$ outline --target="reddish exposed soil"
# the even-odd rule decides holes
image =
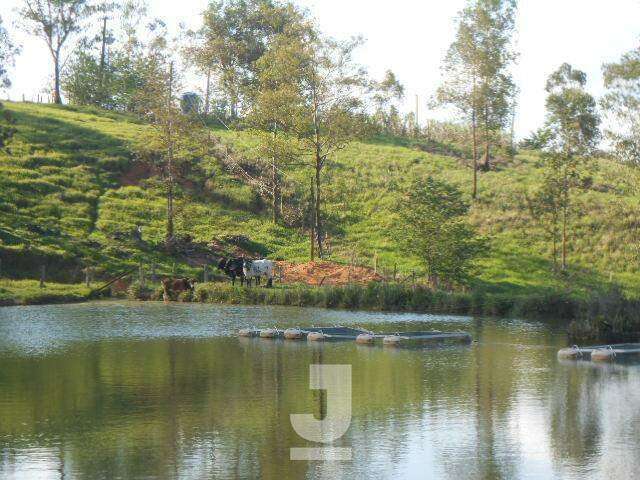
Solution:
[[[276,262],[281,273],[282,277],[282,283],[288,284],[297,283],[301,283],[309,285],[330,285],[365,284],[383,280],[382,276],[376,273],[372,269],[364,267],[343,265],[331,262],[314,261],[302,264],[296,264],[282,261]]]

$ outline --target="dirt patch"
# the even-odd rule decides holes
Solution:
[[[131,168],[122,174],[120,178],[120,182],[122,186],[135,186],[139,185],[142,180],[149,178],[152,174],[152,169],[148,164],[144,162],[140,162],[136,161],[131,164]]]
[[[282,279],[282,283],[288,284],[299,283],[316,286],[321,285],[331,285],[364,284],[385,280],[382,276],[376,273],[373,269],[365,267],[343,265],[331,262],[325,262],[317,261],[300,264],[281,261],[282,262],[276,262]]]

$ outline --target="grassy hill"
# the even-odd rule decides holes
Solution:
[[[18,278],[37,278],[42,263],[47,265],[48,277],[66,282],[79,281],[84,265],[95,265],[99,273],[114,273],[142,262],[158,264],[158,271],[190,271],[185,256],[168,257],[159,248],[164,232],[164,200],[160,186],[134,158],[131,145],[144,141],[147,127],[132,117],[90,109],[7,102],[4,106],[16,116],[18,132],[7,150],[0,153],[0,250],[2,275]],[[537,152],[523,152],[510,162],[502,162],[496,170],[480,175],[480,196],[472,210],[472,220],[490,240],[492,250],[482,262],[474,288],[514,294],[563,289],[580,293],[618,283],[633,297],[640,296],[639,207],[640,173],[606,158],[595,162],[590,180],[575,198],[579,215],[570,253],[571,271],[565,276],[553,275],[550,263],[550,247],[539,224],[529,215],[524,193],[534,190],[542,175]],[[379,269],[392,271],[395,266],[402,275],[422,270],[418,260],[400,255],[391,228],[403,188],[415,177],[430,175],[442,178],[469,192],[471,172],[467,160],[428,153],[403,139],[376,139],[356,143],[338,153],[326,175],[325,206],[337,227],[330,240],[332,259],[370,265],[377,255]],[[177,232],[192,236],[196,242],[213,242],[231,250],[233,237],[246,236],[253,249],[274,258],[300,262],[309,259],[306,233],[272,224],[268,209],[251,188],[224,170],[215,159],[206,159],[190,171],[178,203]],[[251,156],[252,139],[244,132],[216,131],[216,135],[240,154]],[[308,173],[297,172],[294,179],[306,186]],[[138,225],[143,226],[142,242],[131,235]]]

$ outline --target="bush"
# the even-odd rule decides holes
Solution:
[[[146,285],[142,285],[137,281],[130,286],[128,290],[128,294],[129,298],[136,300],[141,300],[145,301],[147,300],[151,300],[154,293],[154,290],[150,287]]]

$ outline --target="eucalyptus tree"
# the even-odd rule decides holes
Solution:
[[[640,47],[639,47],[624,54],[619,62],[606,64],[603,66],[605,87],[609,90],[602,100],[602,105],[605,111],[617,127],[606,132],[608,138],[612,141],[618,157],[624,161],[640,166]]]
[[[405,93],[404,85],[402,85],[393,71],[387,70],[382,81],[374,81],[371,83],[372,95],[372,102],[375,109],[374,118],[376,122],[385,132],[398,134],[401,129],[401,121],[397,103],[403,100]]]
[[[201,40],[200,46],[192,51],[191,56],[200,70],[209,76],[215,75],[221,88],[229,100],[232,118],[236,118],[244,104],[246,92],[256,85],[258,73],[257,61],[266,52],[271,41],[275,35],[283,33],[288,26],[300,19],[300,11],[290,3],[285,3],[274,0],[220,0],[211,2],[203,14],[203,26],[197,34]]]
[[[0,15],[0,88],[6,88],[10,86],[11,82],[9,76],[9,68],[13,65],[15,57],[19,52],[19,48],[12,40],[8,32],[3,23],[2,17]]]
[[[29,33],[45,41],[53,62],[54,72],[53,99],[55,103],[62,103],[60,90],[63,59],[63,50],[72,36],[80,31],[84,20],[93,14],[95,9],[92,3],[88,0],[23,0],[23,6],[20,11],[25,30]]]
[[[252,90],[248,114],[246,120],[260,140],[259,157],[266,160],[268,173],[264,184],[272,199],[272,211],[274,224],[282,217],[282,188],[283,178],[290,168],[301,164],[302,147],[298,137],[303,120],[304,112],[300,73],[303,59],[300,48],[303,34],[301,28],[292,28],[274,37],[267,51],[257,62],[257,88]]]
[[[509,123],[512,118],[515,98],[517,90],[509,69],[518,57],[512,46],[512,38],[515,31],[516,0],[468,0],[466,6],[457,16],[457,31],[455,39],[449,48],[443,64],[443,82],[436,94],[436,103],[452,106],[467,118],[471,127],[473,147],[473,198],[477,196],[477,177],[480,142],[484,143],[484,157],[483,168],[487,171],[491,166],[491,147],[498,135]],[[482,135],[478,135],[479,129]]]
[[[568,239],[572,210],[572,192],[579,185],[588,160],[596,149],[601,137],[599,128],[600,120],[595,99],[585,89],[587,78],[585,73],[565,63],[549,77],[545,88],[548,94],[546,102],[547,116],[544,135],[546,146],[544,151],[545,169],[545,180],[542,190],[542,197],[546,197],[545,204],[551,218],[560,223],[562,270],[567,269]]]
[[[19,53],[19,48],[14,44],[2,22],[2,18],[0,16],[0,89],[9,87],[11,83],[9,76],[9,68],[13,65],[15,56]],[[3,148],[8,140],[12,137],[15,132],[14,124],[15,120],[8,111],[5,110],[0,102],[0,148]]]
[[[138,94],[139,112],[143,115],[150,125],[149,133],[134,147],[138,157],[149,164],[162,180],[166,199],[166,222],[165,245],[169,251],[175,244],[175,199],[180,180],[188,173],[195,162],[210,152],[211,139],[192,115],[186,115],[182,112],[179,93],[181,89],[180,77],[172,59],[167,52],[171,48],[158,46],[146,58],[146,77],[144,85]]]
[[[354,50],[361,44],[361,39],[357,38],[346,41],[338,41],[318,35],[305,42],[301,42],[299,80],[302,98],[302,113],[298,134],[306,153],[310,156],[313,175],[313,225],[318,253],[322,258],[324,251],[323,243],[325,232],[322,210],[323,194],[323,173],[326,167],[331,164],[331,157],[363,133],[366,106],[364,101],[369,84],[366,73],[353,59]]]

